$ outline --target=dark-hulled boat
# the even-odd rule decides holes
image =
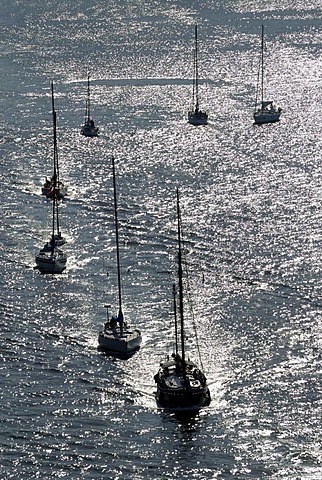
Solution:
[[[160,364],[160,368],[154,378],[157,385],[156,399],[159,406],[165,408],[177,411],[184,410],[194,411],[208,405],[211,400],[210,393],[205,375],[199,367],[193,362],[186,358],[185,345],[184,322],[183,295],[182,245],[180,208],[179,201],[179,194],[177,189],[178,242],[178,275],[179,297],[179,311],[180,321],[179,326],[177,320],[176,287],[173,288],[174,304],[175,330],[175,352]]]

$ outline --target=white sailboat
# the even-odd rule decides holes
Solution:
[[[158,406],[175,411],[197,411],[201,408],[208,405],[211,400],[210,393],[205,375],[199,367],[193,362],[186,358],[185,345],[184,313],[183,292],[182,246],[181,223],[179,200],[179,194],[177,189],[178,242],[178,274],[179,296],[180,330],[180,341],[179,338],[179,329],[177,323],[176,289],[174,285],[175,338],[175,352],[163,362],[161,362],[158,372],[154,377],[157,387],[156,398]]]
[[[58,153],[57,142],[56,125],[54,125],[54,173],[50,180],[46,178],[44,183],[42,187],[42,195],[46,195],[48,199],[49,198],[54,198],[54,191],[57,198],[64,198],[67,194],[67,188],[64,183],[60,181],[59,174],[59,166]],[[56,117],[54,99],[53,83],[51,84],[52,102],[53,121],[56,122]]]
[[[282,110],[281,108],[276,106],[273,101],[264,100],[264,27],[262,24],[261,49],[260,65],[257,88],[254,117],[255,124],[275,123],[279,121]],[[258,96],[259,88],[261,91],[261,100],[262,101],[258,102]]]
[[[57,149],[57,123],[56,112],[54,108],[54,100],[53,102],[53,123],[54,145],[54,166],[53,185],[52,208],[52,232],[50,241],[44,245],[44,247],[37,253],[35,258],[37,267],[42,273],[53,273],[51,274],[61,273],[65,270],[67,261],[67,255],[61,250],[60,246],[65,243],[60,231],[59,224],[58,200],[57,187],[57,165],[56,161]],[[53,85],[52,83],[52,98],[53,96]]]
[[[192,107],[188,114],[188,122],[193,125],[206,125],[208,122],[208,115],[206,112],[199,110],[199,83],[198,60],[198,46],[197,29],[197,25],[195,25],[195,41],[194,60],[193,83]]]
[[[81,129],[81,134],[88,137],[94,137],[98,136],[99,132],[99,128],[95,126],[94,120],[91,118],[90,109],[90,78],[88,74],[87,89],[86,109],[85,114],[85,120],[84,124]]]
[[[122,296],[121,281],[120,256],[118,226],[118,218],[117,199],[116,186],[115,165],[114,158],[112,158],[113,177],[114,199],[115,230],[116,236],[116,249],[118,285],[118,296],[119,304],[118,315],[109,318],[109,314],[108,309],[111,305],[106,305],[107,311],[107,320],[102,331],[99,333],[98,340],[98,349],[101,350],[110,355],[123,357],[127,358],[133,354],[139,349],[142,342],[142,337],[139,330],[130,328],[125,321],[122,309]]]

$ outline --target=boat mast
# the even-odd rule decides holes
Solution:
[[[120,263],[119,241],[118,228],[118,219],[117,202],[116,187],[115,164],[114,157],[112,157],[113,178],[114,198],[114,204],[115,226],[116,238],[117,260],[118,285],[119,308],[118,319],[120,324],[121,336],[123,333],[123,314],[122,309],[121,286]]]
[[[178,333],[177,316],[177,311],[176,300],[176,296],[177,292],[176,291],[176,286],[174,282],[173,287],[173,301],[174,311],[175,329],[175,353],[177,356],[178,352]]]
[[[90,119],[90,78],[88,73],[88,78],[87,95],[87,120],[89,123]]]
[[[183,303],[183,275],[182,264],[181,231],[181,219],[180,214],[179,195],[179,191],[177,188],[177,207],[178,229],[178,267],[179,289],[179,308],[180,312],[181,344],[182,367],[182,371],[185,372],[185,356],[184,335],[184,326]]]
[[[54,183],[53,196],[53,200],[55,204],[56,210],[56,218],[57,232],[58,238],[60,235],[59,215],[58,213],[58,196],[59,186],[57,181],[58,175],[57,173],[55,176],[54,174]],[[58,171],[58,160],[57,139],[57,114],[55,110],[54,114],[55,132],[54,136],[55,136],[56,154],[56,171]]]
[[[58,159],[57,138],[57,131],[56,114],[54,100],[54,91],[53,82],[51,83],[52,97],[52,102],[53,122],[54,142],[54,182],[56,182],[55,188],[58,184],[59,182],[59,172]]]
[[[52,242],[51,240],[52,248],[52,252],[54,251],[55,239],[55,222],[57,219],[57,228],[59,231],[58,222],[58,210],[56,205],[57,199],[56,200],[57,177],[56,173],[55,160],[54,161],[54,174],[53,179],[54,177],[53,186],[53,209],[52,230]],[[54,110],[53,114],[54,120],[54,137],[55,139],[56,131],[56,126],[55,128],[56,120],[56,113]]]
[[[57,114],[55,110],[54,100],[54,96],[53,81],[51,85],[52,89],[52,100],[53,122],[53,126],[54,148],[54,171],[53,180],[54,178],[53,185],[53,217],[56,214],[57,233],[59,237],[60,232],[59,221],[58,209],[57,196],[59,174],[58,169],[58,159],[57,136]],[[55,225],[55,218],[53,218],[53,235],[55,235],[54,227]]]
[[[56,119],[56,114],[54,102],[54,93],[53,82],[51,83],[52,101],[53,125],[54,152],[54,163],[53,186],[53,207],[52,230],[52,239],[51,243],[52,247],[52,252],[54,251],[55,239],[55,222],[57,219],[57,227],[59,231],[58,220],[58,212],[56,204],[57,174],[57,142]]]
[[[264,94],[264,25],[262,25],[262,29],[261,48],[261,88],[262,100],[262,104],[263,106]]]
[[[194,60],[194,64],[195,84],[195,88],[196,106],[196,110],[200,109],[199,108],[198,86],[198,50],[197,31],[197,25],[195,25],[195,47]]]

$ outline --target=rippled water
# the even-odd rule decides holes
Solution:
[[[206,2],[84,2],[19,0],[3,4],[0,24],[1,186],[1,297],[1,407],[0,478],[141,479],[321,479],[321,405],[322,288],[321,279],[321,141],[319,120],[321,71],[321,7],[315,3],[234,1]],[[171,347],[171,288],[175,273],[175,188],[180,188],[190,285],[204,369],[210,383],[213,402],[192,420],[178,418],[155,408],[153,377],[160,361]],[[116,289],[111,156],[115,156],[117,166],[125,316],[144,333],[143,349],[127,361],[113,360],[97,353],[97,334],[105,318],[104,304],[116,302]],[[34,253],[49,236],[51,204],[40,195],[41,182],[52,171],[51,79],[55,84],[61,178],[69,186],[69,196],[61,205],[61,228],[67,238],[68,268],[62,276],[45,276],[34,270]],[[254,128],[252,118],[262,22],[266,26],[267,92],[284,108],[280,124]],[[200,51],[201,105],[209,110],[210,125],[196,129],[185,122],[191,96],[193,24],[199,24]],[[85,110],[86,80],[88,70],[92,79],[92,114],[102,132],[98,139],[85,139],[79,133]],[[191,332],[189,340],[193,355],[197,355]]]

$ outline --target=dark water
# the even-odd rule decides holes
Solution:
[[[0,23],[1,189],[1,298],[1,411],[0,475],[2,479],[236,479],[322,479],[321,392],[322,301],[321,262],[322,187],[320,110],[321,100],[321,6],[317,3],[282,1],[160,2],[90,2],[3,1]],[[192,420],[181,419],[155,408],[153,377],[164,354],[171,350],[171,290],[175,272],[175,188],[180,188],[190,279],[190,288],[205,373],[209,379],[213,402]],[[111,155],[116,157],[119,196],[125,317],[144,332],[143,349],[128,361],[112,360],[97,353],[97,334],[105,318],[104,303],[116,303],[116,286]],[[34,254],[49,236],[51,204],[40,195],[41,182],[52,170],[52,126],[49,81],[55,83],[61,177],[69,187],[69,197],[61,204],[61,227],[67,238],[68,268],[62,276],[45,276],[34,270]],[[284,108],[280,124],[254,128],[252,118],[262,22],[266,25],[267,92]],[[199,24],[200,47],[201,103],[209,112],[211,122],[206,128],[194,128],[185,121],[191,98],[193,24]],[[100,138],[89,140],[79,134],[85,111],[86,78],[89,70],[92,80],[92,114],[101,130]],[[197,354],[192,332],[188,341],[193,359]]]

